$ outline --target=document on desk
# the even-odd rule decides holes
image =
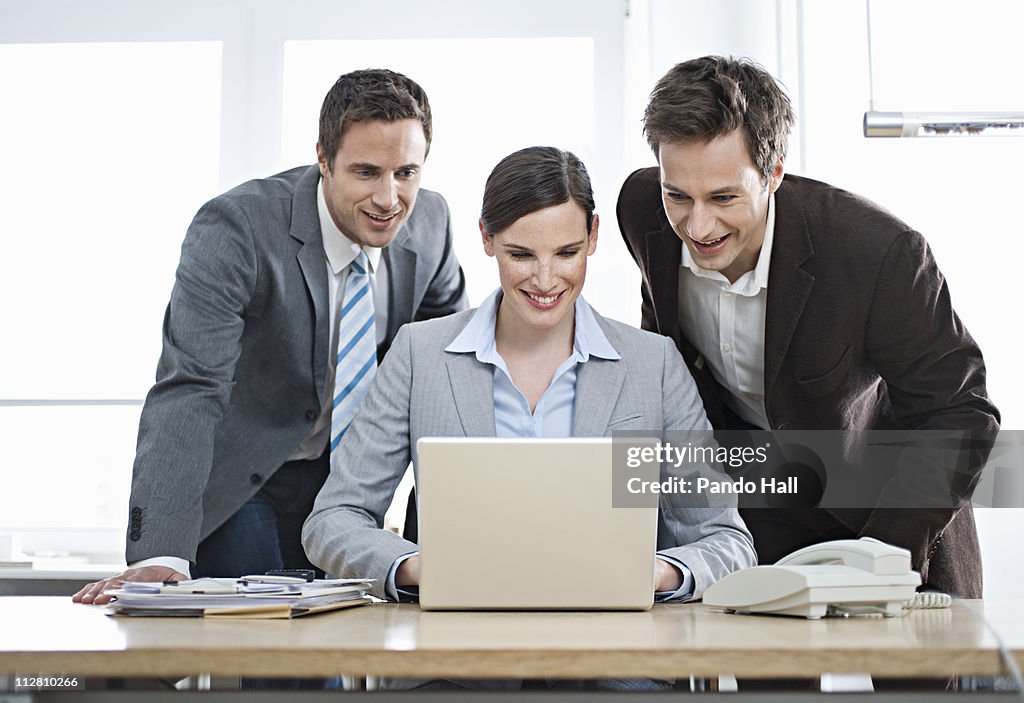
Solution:
[[[235,618],[242,619],[288,618],[362,605],[371,601],[366,592],[373,580],[353,579],[325,579],[295,584],[258,583],[241,579],[216,579],[208,578],[165,583],[157,582],[126,582],[121,589],[110,592],[114,598],[107,608],[111,615]]]

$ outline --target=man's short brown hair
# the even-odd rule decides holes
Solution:
[[[381,120],[390,122],[406,119],[418,119],[422,122],[428,154],[432,136],[432,126],[430,106],[425,92],[416,82],[399,73],[385,69],[365,69],[341,75],[325,97],[321,110],[318,140],[330,169],[346,132],[353,123],[372,120]]]
[[[707,56],[676,64],[657,84],[652,92],[644,116],[644,135],[657,158],[660,144],[694,141],[708,142],[742,127],[751,158],[766,183],[779,159],[785,157],[790,132],[795,120],[789,99],[780,84],[760,65],[748,59],[716,56]]]

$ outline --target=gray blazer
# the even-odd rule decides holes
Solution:
[[[428,436],[495,436],[491,366],[478,361],[476,355],[443,351],[469,321],[472,310],[441,319],[409,325],[400,330],[358,414],[342,442],[342,458],[328,478],[303,529],[303,545],[311,561],[338,577],[376,577],[374,594],[384,598],[385,579],[395,559],[418,549],[414,544],[382,528],[384,515],[410,460],[416,465],[416,440]],[[608,360],[592,357],[578,371],[573,423],[575,436],[609,436],[613,430],[700,429],[710,428],[694,383],[670,339],[598,317],[598,323],[622,359]],[[730,572],[756,563],[752,540],[733,503],[731,507],[660,511],[658,549],[687,565],[694,575],[694,598],[698,598],[709,585]]]
[[[305,166],[241,185],[202,206],[187,232],[163,328],[163,347],[154,384],[142,412],[133,474],[127,546],[128,562],[160,555],[176,556],[194,561],[198,543],[237,511],[286,460],[312,428],[325,402],[329,347],[328,278],[317,207],[318,167]],[[466,307],[463,275],[453,251],[449,209],[440,195],[421,189],[413,214],[385,252],[391,285],[386,348],[402,323],[450,314]]]

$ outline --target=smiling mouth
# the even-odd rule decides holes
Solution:
[[[727,234],[713,240],[703,241],[697,240],[687,235],[688,239],[694,244],[698,251],[711,251],[721,247],[731,236],[731,234]]]
[[[564,293],[564,291],[554,295],[542,296],[526,291],[522,291],[531,303],[536,307],[543,309],[554,307],[561,298]]]
[[[378,223],[384,224],[389,223],[399,216],[399,212],[388,214],[380,214],[364,211],[364,213],[372,220]]]

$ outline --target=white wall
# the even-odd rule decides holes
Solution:
[[[1015,284],[1024,249],[1019,226],[1012,214],[1024,184],[1018,165],[1024,157],[1024,138],[914,139],[866,140],[862,135],[861,117],[870,95],[865,4],[860,0],[843,0],[826,3],[803,2],[804,42],[804,95],[805,175],[832,182],[873,198],[924,233],[948,281],[955,309],[986,355],[989,393],[1001,411],[1004,431],[1024,428],[1024,383],[1017,354],[1019,335],[1007,317],[1019,296]],[[972,2],[969,13],[961,3],[889,0],[872,3],[872,44],[875,105],[878,110],[919,110],[1020,109],[1024,104],[1024,87],[1015,68],[1019,63],[1017,30],[1024,21],[1024,6],[1017,2]],[[1015,557],[1024,510],[1004,508],[978,510],[976,515],[983,553],[986,597],[1019,595],[1024,563]],[[1018,466],[1014,479],[1019,487],[1024,475]]]

